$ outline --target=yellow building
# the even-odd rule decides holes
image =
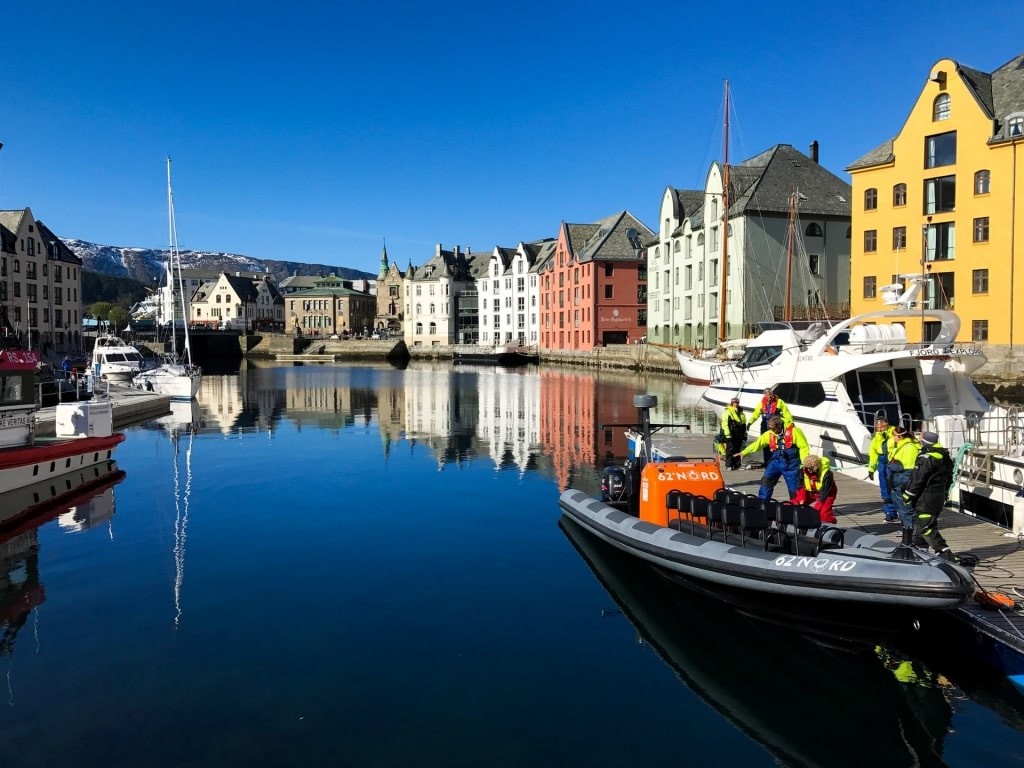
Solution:
[[[939,60],[928,72],[926,81],[899,134],[850,165],[853,193],[851,248],[851,309],[854,314],[883,308],[881,289],[902,274],[925,274],[927,287],[923,296],[928,308],[954,309],[963,321],[958,341],[980,343],[991,360],[1010,357],[1024,342],[1024,57],[1023,53],[992,73],[979,72],[950,59]],[[908,338],[920,338],[920,329],[907,326]],[[926,322],[924,338],[935,331]]]

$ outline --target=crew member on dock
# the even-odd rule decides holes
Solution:
[[[787,405],[776,395],[771,387],[765,387],[762,400],[755,406],[746,423],[751,424],[759,418],[761,419],[761,435],[769,433],[769,421],[771,417],[776,415],[780,416],[785,425],[792,424],[793,420]],[[771,452],[765,447],[763,453],[763,463],[766,468],[771,458]]]
[[[738,458],[751,453],[760,448],[771,456],[766,464],[758,493],[759,498],[768,499],[772,497],[773,490],[780,476],[784,477],[791,499],[795,496],[799,487],[801,465],[810,453],[808,444],[803,432],[790,421],[787,425],[780,416],[774,415],[768,421],[768,429],[734,457]]]
[[[938,518],[947,497],[953,474],[953,462],[946,448],[940,445],[937,433],[928,431],[920,434],[921,446],[912,475],[903,497],[914,513],[912,536],[913,546],[931,546],[942,558],[955,561],[957,559],[938,530]]]
[[[875,423],[875,430],[869,447],[868,480],[872,482],[877,471],[885,523],[899,521],[897,513],[892,501],[887,468],[890,455],[895,444],[893,437],[894,428],[889,425],[887,418],[884,414],[877,417]]]
[[[746,438],[747,430],[747,424],[740,407],[740,401],[738,397],[734,397],[724,411],[721,420],[721,429],[725,442],[723,446],[727,469],[738,470],[741,464],[738,454],[742,449]]]
[[[802,482],[793,500],[796,504],[808,504],[818,511],[822,522],[834,524],[838,522],[832,510],[837,494],[837,488],[828,458],[810,454],[802,461],[802,469],[800,474]]]
[[[921,448],[914,436],[905,425],[894,426],[894,446],[890,453],[887,467],[889,475],[889,484],[892,502],[902,526],[903,545],[911,545],[914,521],[913,511],[903,499],[903,495],[909,482]]]

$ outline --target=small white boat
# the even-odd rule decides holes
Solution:
[[[0,407],[0,495],[111,460],[113,449],[124,440],[124,435],[112,432],[112,411],[110,402],[93,400],[81,402],[60,403],[56,407],[56,437],[43,439],[35,435],[35,413],[39,408],[35,401],[33,379],[39,358],[36,352],[5,349],[0,351],[0,377],[3,381],[4,400]]]
[[[181,278],[180,254],[177,241],[171,181],[170,158],[167,158],[167,184],[170,243],[170,257],[167,265],[168,279],[166,294],[171,304],[171,353],[163,363],[153,369],[139,371],[131,380],[135,388],[160,394],[179,400],[192,400],[198,395],[202,377],[201,369],[192,363],[184,284]],[[177,353],[177,336],[176,305],[173,298],[176,281],[182,302],[181,313],[184,320],[180,323],[184,334],[184,349],[180,360]]]
[[[112,334],[104,334],[96,338],[92,356],[92,369],[94,377],[98,380],[117,383],[126,383],[143,370],[145,363],[143,356],[138,349],[120,337]]]

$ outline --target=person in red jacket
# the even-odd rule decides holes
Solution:
[[[812,506],[819,512],[822,522],[834,524],[838,522],[832,510],[837,494],[837,489],[828,459],[811,454],[802,461],[800,485],[793,501],[798,504],[804,504]]]

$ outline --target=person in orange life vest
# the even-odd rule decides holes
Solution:
[[[769,431],[768,422],[771,417],[776,415],[780,416],[785,426],[791,424],[793,420],[787,405],[776,395],[771,387],[766,387],[761,401],[757,404],[747,420],[747,424],[751,424],[760,417],[761,423],[761,434],[765,434]],[[763,451],[763,461],[765,468],[771,458],[771,453],[766,447]]]
[[[807,504],[818,510],[822,522],[836,524],[837,520],[832,510],[833,505],[837,495],[837,489],[828,458],[817,456],[812,454],[803,459],[801,474],[802,484],[793,500],[796,504]]]
[[[776,415],[771,417],[768,422],[768,429],[739,453],[734,455],[738,457],[752,453],[757,449],[768,450],[770,454],[770,459],[765,468],[758,494],[760,499],[770,499],[780,476],[784,478],[791,498],[795,496],[799,486],[801,463],[810,453],[808,444],[802,431],[791,422],[785,425],[782,418]]]

